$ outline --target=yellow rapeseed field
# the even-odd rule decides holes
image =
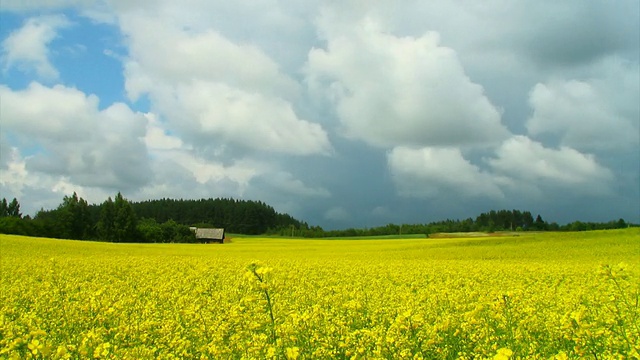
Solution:
[[[576,233],[521,234],[517,237],[438,239],[372,240],[305,240],[238,238],[225,245],[131,244],[96,243],[0,235],[0,359],[450,359],[638,359],[640,350],[640,229]]]

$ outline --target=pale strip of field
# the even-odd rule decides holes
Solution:
[[[429,234],[428,238],[465,238],[488,237],[513,237],[517,236],[530,235],[535,234],[531,232],[510,232],[506,231],[504,232],[494,232],[490,233],[482,232],[459,232],[441,233],[437,233]]]

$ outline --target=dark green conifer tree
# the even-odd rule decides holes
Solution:
[[[116,196],[114,203],[114,231],[115,235],[114,240],[116,242],[129,242],[136,241],[137,235],[137,218],[130,202],[124,198],[120,192]]]
[[[101,206],[99,221],[98,220],[97,227],[98,236],[101,240],[110,241],[114,241],[115,237],[114,223],[115,217],[115,208],[114,203],[111,197],[110,196]]]

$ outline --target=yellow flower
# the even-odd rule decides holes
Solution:
[[[628,353],[628,358],[640,358],[633,339],[639,338],[634,323],[636,297],[640,290],[640,265],[634,257],[640,231],[632,229],[625,232],[592,232],[586,242],[582,233],[520,234],[520,238],[483,238],[456,241],[435,239],[356,241],[238,239],[227,247],[190,246],[175,244],[111,244],[15,237],[1,234],[2,264],[0,315],[3,336],[0,340],[0,359],[55,358],[190,359],[194,358],[299,359],[306,358],[419,359],[422,352],[438,358],[491,358],[507,360],[560,348],[548,357],[557,360],[583,357],[599,351],[603,358],[618,358],[617,354]],[[615,277],[598,275],[597,262],[620,265],[604,267],[605,275],[613,271]],[[508,328],[511,342],[503,349],[504,330]],[[50,273],[49,256],[55,256],[55,274]],[[266,262],[246,264],[257,256]],[[568,342],[576,345],[570,352],[566,347]],[[617,251],[607,251],[615,242]]]
[[[66,346],[62,345],[60,347],[59,345],[56,351],[56,356],[58,357],[62,357],[67,353],[67,349]]]
[[[272,358],[276,356],[276,348],[272,346],[270,346],[267,351],[267,357]]]
[[[299,348],[297,347],[290,347],[286,348],[286,355],[287,359],[290,359],[294,360],[298,358],[299,354]]]
[[[553,359],[556,360],[568,360],[568,358],[567,354],[563,351],[562,351],[555,355]]]
[[[38,339],[33,339],[28,345],[28,349],[30,350],[33,355],[37,355],[39,351],[40,350],[41,350],[43,346]]]
[[[506,360],[510,359],[513,354],[513,353],[510,349],[506,348],[500,348],[499,350],[498,348],[497,354],[492,358],[495,360]]]
[[[268,267],[260,267],[255,270],[257,274],[262,275],[266,274],[272,271],[272,268]]]

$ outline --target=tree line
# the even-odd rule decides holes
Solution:
[[[22,216],[20,209],[20,205],[17,199],[15,198],[9,203],[6,198],[3,198],[0,205],[0,218],[10,217],[15,218],[21,218]]]
[[[352,228],[340,230],[325,230],[319,226],[311,226],[288,215],[276,212],[272,207],[260,201],[237,200],[224,198],[191,200],[177,199],[164,199],[133,202],[126,199],[119,193],[100,204],[91,204],[74,193],[64,197],[62,202],[56,209],[48,210],[41,209],[34,217],[22,217],[18,200],[2,199],[0,206],[0,233],[70,239],[107,241],[114,242],[196,242],[195,236],[189,226],[225,228],[226,232],[251,235],[274,235],[310,238],[337,237],[431,234],[435,233],[458,232],[535,231],[578,231],[632,227],[622,219],[602,223],[577,221],[564,225],[546,221],[538,214],[535,218],[530,211],[512,210],[493,210],[479,215],[474,219],[454,220],[450,219],[422,224],[391,224],[370,228]]]
[[[0,216],[0,233],[68,239],[109,241],[110,242],[196,242],[195,233],[190,230],[190,226],[201,227],[225,228],[226,232],[258,235],[283,227],[288,228],[292,226],[298,228],[309,226],[288,215],[278,213],[271,207],[262,202],[227,199],[178,200],[165,199],[137,202],[131,202],[118,193],[112,200],[111,196],[101,204],[90,204],[74,192],[71,196],[64,196],[61,204],[55,209],[38,211],[34,218],[21,216],[19,202],[15,198],[9,203],[3,198]]]
[[[287,214],[278,213],[274,208],[260,201],[242,200],[227,198],[210,199],[196,200],[186,199],[162,199],[131,203],[135,213],[142,218],[154,219],[158,222],[163,222],[171,220],[181,224],[186,224],[199,227],[206,227],[225,228],[226,232],[252,235],[264,234],[275,229],[286,228],[293,226],[297,228],[307,226],[302,222],[297,220]]]
[[[577,221],[564,225],[560,225],[555,222],[547,223],[539,214],[534,218],[531,212],[518,210],[493,210],[479,215],[474,219],[470,218],[462,220],[453,220],[449,219],[422,224],[389,224],[382,226],[370,228],[351,228],[339,230],[324,230],[320,227],[283,228],[271,235],[292,236],[311,238],[334,237],[355,237],[401,235],[426,235],[437,233],[468,232],[493,232],[516,231],[575,231],[600,230],[622,228],[635,225],[627,223],[622,219],[602,223]]]

